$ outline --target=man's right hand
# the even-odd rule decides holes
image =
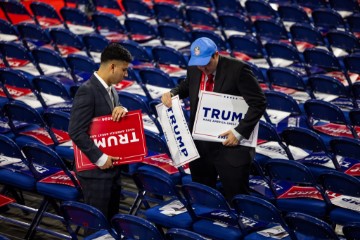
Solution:
[[[116,157],[108,156],[107,160],[103,166],[99,167],[99,168],[103,170],[108,169],[113,167],[113,161],[115,161],[119,160],[119,157]]]
[[[167,92],[163,94],[161,98],[162,103],[167,107],[169,108],[172,107],[172,102],[171,97],[172,97],[170,92]]]

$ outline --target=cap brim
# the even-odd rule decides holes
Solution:
[[[210,62],[211,56],[205,57],[191,56],[191,57],[188,63],[188,66],[204,66],[208,64]]]

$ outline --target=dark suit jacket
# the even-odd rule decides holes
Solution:
[[[242,61],[220,55],[215,78],[214,92],[242,96],[249,106],[248,111],[235,130],[243,136],[248,139],[257,123],[266,110],[266,98],[250,68],[247,64]],[[175,88],[170,91],[175,95],[178,95],[182,99],[190,96],[190,131],[192,132],[197,107],[200,84],[202,73],[195,65],[188,68],[187,74],[187,78],[183,81]]]
[[[104,87],[93,74],[90,79],[83,84],[78,90],[74,99],[69,126],[69,134],[72,140],[87,157],[94,163],[104,154],[101,151],[90,138],[88,134],[89,127],[92,120],[95,117],[111,114],[114,107],[112,105],[110,97],[107,91]],[[113,177],[116,173],[115,168],[106,170],[101,170],[98,168],[93,170],[78,172],[79,175],[84,177],[103,178]],[[118,96],[115,89],[112,86],[112,90],[116,106],[120,105]]]

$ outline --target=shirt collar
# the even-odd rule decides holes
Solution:
[[[104,80],[96,73],[98,72],[94,72],[94,75],[99,81],[106,90],[109,91],[110,88],[111,90],[111,86],[108,86]]]

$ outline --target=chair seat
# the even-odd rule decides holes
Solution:
[[[148,165],[144,165],[138,168],[138,170],[147,171],[151,172],[155,174],[164,174],[169,175],[171,179],[174,183],[175,184],[180,184],[181,180],[181,176],[180,172],[172,174],[170,174],[170,175],[163,170],[157,167]]]
[[[72,147],[73,146],[57,146],[56,145],[55,150],[62,158],[74,161],[75,160],[74,157],[74,151]]]
[[[38,182],[36,185],[37,191],[39,193],[46,196],[65,201],[75,200],[79,199],[80,195],[79,191],[74,187],[61,184],[57,184],[45,183]]]
[[[231,226],[227,226],[221,223],[222,224],[216,224],[218,223],[208,220],[199,220],[194,223],[192,227],[194,232],[198,233],[202,235],[210,237],[215,239],[228,240],[242,239],[243,235],[240,229],[236,227]]]
[[[43,143],[34,138],[29,136],[16,136],[18,137],[14,137],[16,138],[14,139],[17,144],[20,148],[27,144],[32,143]],[[53,144],[52,145],[48,145],[50,148]]]
[[[0,172],[0,183],[5,185],[9,185],[18,188],[29,191],[31,191],[35,190],[35,186],[36,182],[34,178],[35,177],[18,172],[6,169],[1,169]]]
[[[298,211],[320,218],[324,217],[326,214],[326,210],[327,206],[325,202],[321,200],[304,198],[300,199],[301,198],[297,199],[277,199],[276,204],[279,210],[287,212]]]
[[[84,240],[101,239],[114,239],[110,234],[108,230],[101,230],[84,238]]]
[[[160,208],[168,204],[173,201],[174,201],[174,199],[170,199],[172,200],[167,201],[163,204],[156,206],[145,211],[145,215],[147,220],[168,228],[176,227],[188,229],[191,227],[192,221],[191,217],[188,212],[185,212],[177,215],[171,216],[170,216],[160,213],[161,212]]]
[[[338,223],[342,225],[344,225],[350,222],[359,222],[360,216],[360,212],[355,211],[346,209],[336,208],[331,211],[330,211],[329,215],[332,222]]]

